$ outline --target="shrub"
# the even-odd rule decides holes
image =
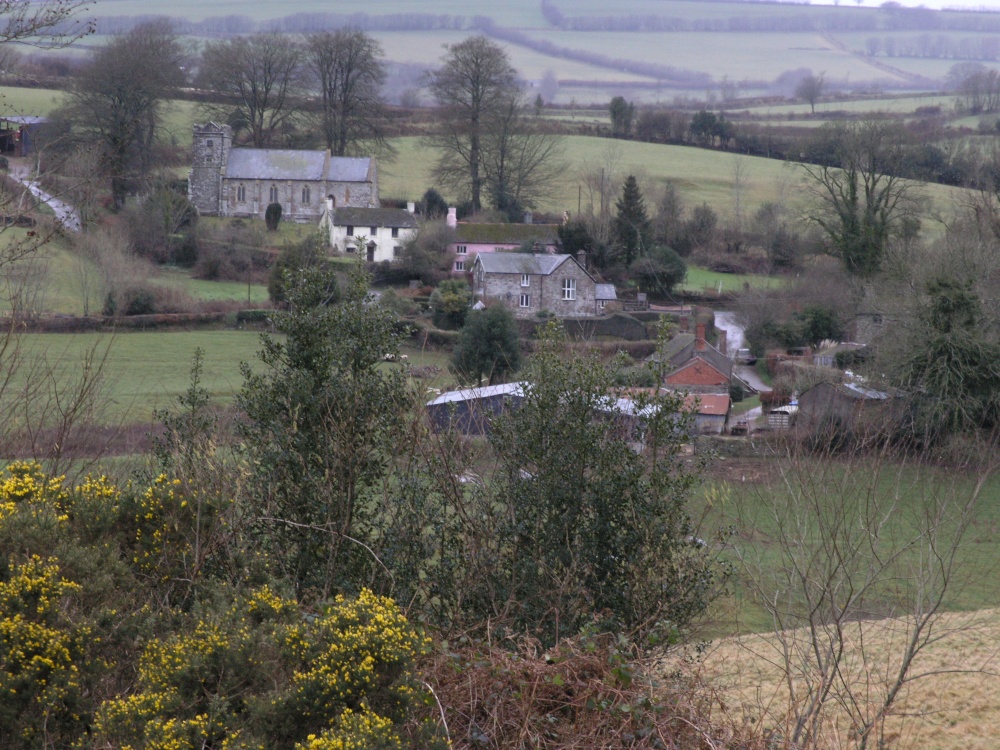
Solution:
[[[272,232],[276,231],[282,217],[282,207],[280,203],[271,203],[266,207],[265,214],[265,223],[268,230]]]
[[[155,293],[150,286],[129,287],[118,291],[109,291],[106,296],[102,313],[107,317],[143,315],[156,313]]]

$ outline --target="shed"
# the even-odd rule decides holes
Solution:
[[[824,382],[806,390],[798,398],[799,411],[798,424],[813,428],[832,422],[854,427],[862,420],[877,423],[880,427],[901,416],[905,400],[899,391],[873,389],[857,382],[843,383]]]
[[[439,432],[449,430],[468,435],[483,435],[489,433],[491,420],[508,410],[519,407],[524,397],[524,383],[517,382],[507,384],[479,387],[447,392],[428,402],[426,408],[434,430]]]
[[[731,400],[728,395],[716,394],[688,394],[685,398],[685,410],[693,414],[695,423],[694,430],[697,434],[723,434],[728,424],[731,407]]]
[[[31,155],[34,151],[37,133],[48,121],[47,117],[35,116],[11,116],[0,117],[0,153],[12,155],[18,157]]]

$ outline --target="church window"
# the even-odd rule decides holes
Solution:
[[[304,186],[302,189],[302,204],[309,204],[311,200],[310,190],[309,186]]]
[[[245,202],[246,198],[246,193],[244,185],[240,184],[237,188],[237,202]]]
[[[269,203],[275,203],[279,202],[279,192],[277,186],[271,185],[269,192]]]

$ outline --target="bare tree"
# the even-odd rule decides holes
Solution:
[[[442,112],[438,132],[428,137],[429,145],[441,149],[443,153],[434,173],[437,179],[469,194],[473,210],[481,209],[486,176],[483,164],[484,138],[517,89],[516,72],[503,48],[483,35],[469,38],[448,48],[441,68],[429,75],[428,85]]]
[[[557,181],[565,169],[562,137],[545,131],[535,118],[526,116],[525,95],[520,91],[511,91],[488,128],[483,141],[483,170],[492,205],[514,217],[524,208],[535,208],[538,203],[551,195]]]
[[[250,145],[259,149],[273,145],[298,114],[297,95],[301,92],[302,76],[299,47],[289,37],[276,33],[263,33],[208,44],[203,52],[199,80],[201,86],[215,91],[223,98],[222,102],[203,105],[206,113],[231,125],[237,133],[245,132]]]
[[[48,48],[65,46],[93,31],[93,21],[74,19],[75,15],[88,7],[90,0],[0,0],[0,46],[10,42],[42,46]]]
[[[810,74],[804,78],[797,86],[795,90],[795,96],[810,103],[812,113],[815,114],[815,105],[822,95],[824,89],[825,83],[823,74],[817,75]]]
[[[386,78],[382,47],[378,41],[361,30],[353,29],[320,32],[307,36],[305,45],[307,56],[305,65],[314,85],[318,86],[320,95],[318,117],[321,131],[328,148],[336,157],[376,152],[384,156],[393,152],[385,137],[386,115],[381,90]]]
[[[139,25],[127,34],[118,36],[96,51],[89,63],[81,72],[62,115],[73,125],[75,141],[100,144],[100,170],[110,178],[114,203],[118,209],[124,205],[130,182],[147,177],[154,163],[154,152],[161,130],[164,104],[172,90],[183,82],[183,50],[169,21],[158,20]]]
[[[925,650],[955,633],[941,618],[951,598],[956,595],[968,570],[961,564],[963,539],[974,519],[984,484],[997,468],[991,460],[980,462],[967,482],[958,483],[928,467],[901,461],[893,452],[866,445],[844,457],[829,453],[792,457],[765,498],[736,501],[740,537],[767,540],[763,545],[736,543],[735,549],[746,587],[774,627],[770,637],[744,640],[753,657],[776,667],[783,681],[782,698],[762,707],[789,747],[805,749],[829,746],[830,731],[838,731],[838,747],[886,748],[895,744],[886,722],[899,714],[905,691],[916,681],[948,669],[921,663]],[[954,671],[978,671],[985,665],[955,665]]]

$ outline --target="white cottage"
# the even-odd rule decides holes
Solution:
[[[416,235],[418,228],[417,220],[410,211],[402,209],[376,208],[334,208],[332,202],[328,202],[320,221],[320,227],[328,230],[331,249],[348,254],[364,253],[366,262],[392,261],[400,256],[404,245]]]

